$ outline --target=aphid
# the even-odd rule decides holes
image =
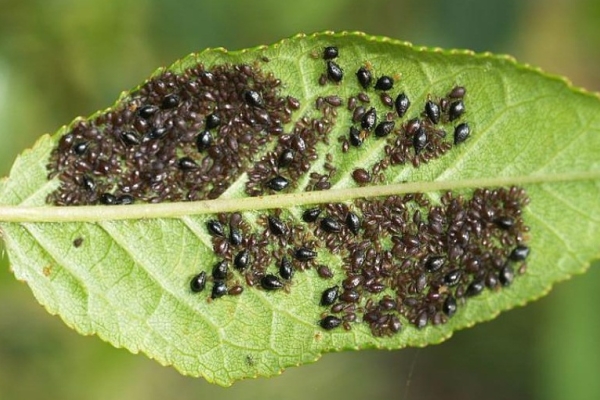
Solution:
[[[415,154],[419,154],[421,151],[425,149],[428,143],[428,139],[426,131],[424,127],[420,127],[417,131],[413,137],[413,147],[415,151]]]
[[[295,155],[294,150],[287,148],[282,151],[278,158],[278,166],[279,168],[283,168],[287,167],[294,161],[294,157]]]
[[[196,148],[197,148],[199,152],[203,152],[205,150],[209,148],[212,143],[212,134],[208,131],[201,131],[196,138]]]
[[[395,122],[393,121],[384,121],[380,123],[379,123],[375,129],[375,135],[378,137],[384,137],[390,134],[393,130],[395,126]]]
[[[247,104],[253,107],[263,108],[264,106],[264,101],[261,95],[261,94],[256,91],[252,90],[248,90],[244,92],[244,99]]]
[[[163,138],[168,132],[168,129],[165,127],[157,127],[148,132],[145,136],[146,138],[151,140],[155,140]]]
[[[225,280],[227,277],[228,269],[228,265],[227,261],[224,260],[217,263],[213,266],[212,273],[212,277],[216,280]]]
[[[235,296],[239,295],[244,292],[242,291],[244,290],[242,286],[238,285],[236,285],[227,290],[229,291],[226,293],[229,295]]]
[[[526,259],[528,255],[530,250],[528,246],[520,245],[515,248],[512,251],[509,256],[509,258],[513,261],[522,261]]]
[[[358,100],[359,100],[363,103],[368,103],[370,102],[370,98],[369,97],[366,93],[362,92],[357,95]]]
[[[341,81],[343,78],[343,71],[341,67],[336,63],[335,62],[330,60],[331,61],[327,61],[327,75],[329,79],[330,80],[337,83]]]
[[[326,279],[330,279],[333,277],[333,273],[330,268],[325,265],[319,265],[317,268],[317,273],[320,278]]]
[[[207,116],[205,120],[205,129],[208,130],[213,129],[219,126],[221,122],[221,121],[220,117],[216,114],[212,113]]]
[[[461,271],[457,269],[456,269],[449,272],[444,276],[443,281],[445,285],[449,286],[453,286],[459,283],[461,276]]]
[[[360,130],[353,126],[350,127],[349,136],[349,141],[352,146],[357,147],[361,146],[363,142],[363,138],[362,138]]]
[[[281,176],[276,176],[267,182],[267,187],[275,191],[280,191],[286,188],[289,184],[288,180]]]
[[[373,130],[377,122],[377,116],[375,108],[371,108],[362,116],[361,121],[361,127],[366,130],[369,131]]]
[[[241,271],[245,269],[248,265],[250,260],[250,255],[248,250],[244,249],[237,254],[234,259],[234,264],[235,268]]]
[[[228,290],[225,282],[223,281],[215,281],[212,288],[211,298],[214,299],[219,298],[227,294]]]
[[[157,106],[151,105],[147,105],[140,107],[137,111],[138,116],[139,116],[144,119],[148,119],[154,115],[159,109]]]
[[[507,265],[503,267],[499,273],[498,278],[500,282],[503,286],[509,286],[512,282],[514,279],[514,272],[513,268],[509,265]]]
[[[494,223],[500,228],[504,230],[507,230],[514,226],[515,222],[513,218],[506,216],[500,216],[494,220]]]
[[[359,183],[360,184],[365,184],[370,182],[371,180],[371,176],[368,171],[362,168],[359,168],[354,170],[352,175],[355,182]]]
[[[393,88],[394,82],[393,78],[384,75],[384,76],[379,77],[375,85],[375,89],[377,90],[381,90],[385,91],[389,90]]]
[[[326,217],[321,220],[320,224],[321,230],[322,228],[325,232],[332,233],[340,232],[342,228],[342,226],[339,221],[336,220],[330,217]]]
[[[340,296],[340,300],[347,303],[354,303],[359,301],[360,295],[358,292],[352,289],[348,289],[343,292]]]
[[[456,145],[461,143],[465,141],[468,137],[470,133],[470,129],[468,124],[466,123],[462,123],[455,127],[454,134],[454,144]]]
[[[73,152],[78,155],[83,155],[87,150],[89,146],[89,143],[87,142],[78,142],[73,145]]]
[[[444,302],[442,309],[443,312],[449,317],[451,317],[456,313],[457,309],[457,303],[455,298],[452,295],[448,296]]]
[[[266,290],[268,291],[272,291],[280,289],[284,287],[283,283],[281,282],[277,276],[271,274],[267,274],[261,278],[261,287]]]
[[[339,288],[336,284],[336,286],[328,288],[329,289],[324,290],[321,296],[320,305],[323,306],[328,306],[334,304],[338,297],[339,293]]]
[[[465,88],[461,86],[455,86],[448,95],[448,97],[453,98],[462,98],[465,96],[466,92],[466,88]]]
[[[304,211],[302,215],[302,218],[304,222],[309,223],[315,222],[318,218],[321,212],[321,208],[312,208]]]
[[[81,246],[84,240],[82,237],[77,237],[79,238],[74,239],[73,244],[73,246],[77,248]]]
[[[428,100],[425,105],[425,112],[430,121],[434,124],[438,124],[440,120],[440,109],[438,105],[432,101]]]
[[[197,165],[195,161],[189,157],[183,157],[178,160],[178,162],[179,168],[183,170],[191,170],[197,168]]]
[[[425,263],[425,267],[428,272],[433,272],[437,271],[443,267],[445,263],[445,258],[442,256],[430,256]]]
[[[222,224],[218,221],[216,220],[209,220],[206,224],[209,233],[213,236],[219,236],[224,237],[224,228]]]
[[[295,271],[293,266],[290,260],[285,256],[281,259],[279,269],[279,273],[282,278],[286,280],[291,280],[293,276]]]
[[[203,291],[205,287],[206,283],[206,273],[207,272],[203,271],[193,277],[190,282],[190,288],[193,292],[197,293]]]
[[[391,108],[392,107],[394,106],[394,102],[392,98],[388,93],[384,92],[383,91],[380,95],[380,99],[382,103],[386,106]]]
[[[409,99],[406,95],[405,93],[400,93],[397,97],[395,101],[395,105],[396,111],[399,117],[402,118],[406,113],[411,104]]]
[[[125,194],[120,196],[116,198],[116,204],[121,205],[129,205],[134,203],[134,197],[128,194]]]
[[[174,108],[178,106],[180,102],[180,97],[176,94],[171,94],[164,97],[161,105],[163,109],[167,109]]]
[[[243,241],[243,237],[242,233],[239,229],[230,227],[229,241],[231,245],[236,246],[240,245]]]
[[[338,57],[338,48],[335,46],[326,46],[323,52],[323,59],[326,60],[330,60],[335,58]]]
[[[141,142],[139,135],[134,131],[122,131],[120,135],[122,141],[128,146],[139,145]]]
[[[354,213],[349,211],[346,217],[346,224],[350,230],[354,235],[357,235],[359,231],[361,224],[359,217]]]
[[[449,119],[450,121],[454,121],[454,120],[459,118],[465,112],[465,108],[464,104],[462,100],[459,100],[454,102],[450,104],[448,113]]]
[[[467,288],[465,294],[468,297],[472,297],[477,295],[481,293],[485,287],[483,281],[477,280],[472,282],[471,283]]]
[[[361,285],[364,281],[364,277],[361,275],[349,275],[347,278],[342,281],[342,285],[344,289],[349,290],[349,289],[353,289]]]
[[[334,316],[329,315],[325,317],[319,321],[319,325],[324,329],[327,330],[331,330],[341,325],[342,324],[342,320]]]
[[[82,184],[85,189],[89,192],[94,192],[96,188],[96,185],[93,179],[86,175],[85,174],[82,178]]]
[[[272,234],[279,236],[281,235],[285,235],[287,232],[287,228],[285,224],[278,218],[274,216],[268,216],[268,222],[269,228]]]
[[[317,255],[318,254],[314,251],[305,247],[300,247],[294,251],[294,256],[297,260],[302,261],[308,261],[314,259]]]
[[[414,135],[421,127],[421,121],[417,118],[408,121],[405,127],[406,133],[409,135]]]
[[[115,196],[109,193],[104,193],[100,196],[99,200],[101,204],[106,205],[115,205],[117,200]]]
[[[324,99],[325,102],[334,107],[338,107],[342,105],[343,101],[342,98],[336,95],[331,95],[333,96],[326,96]]]
[[[415,322],[416,327],[419,329],[424,329],[427,324],[428,320],[428,316],[427,311],[422,311],[418,316],[416,321]]]
[[[372,81],[372,75],[370,71],[366,68],[364,67],[360,67],[356,73],[357,78],[361,86],[365,89],[366,89],[371,85]]]

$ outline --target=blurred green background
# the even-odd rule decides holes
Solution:
[[[421,45],[464,48],[512,54],[522,62],[538,65],[550,73],[568,76],[575,84],[596,91],[600,90],[600,3],[596,0],[326,0],[281,1],[213,0],[198,1],[122,0],[0,0],[0,177],[7,174],[14,157],[43,133],[52,132],[78,115],[87,115],[113,103],[120,91],[135,86],[159,66],[169,64],[187,54],[208,47],[241,48],[270,43],[299,32],[327,30],[354,30],[406,40]],[[180,376],[174,369],[162,367],[143,356],[135,356],[90,337],[81,337],[39,306],[28,288],[14,279],[4,256],[0,263],[0,399],[152,399],[233,398],[327,399],[380,398],[417,399],[600,399],[600,320],[593,304],[600,304],[600,264],[587,273],[557,286],[547,298],[502,315],[495,320],[461,332],[442,345],[391,352],[369,351],[328,354],[315,364],[289,369],[281,377],[243,381],[226,390],[201,380]]]

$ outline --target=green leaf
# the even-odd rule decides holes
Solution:
[[[148,140],[139,146],[157,143],[173,152],[153,171],[150,164],[161,156],[146,156],[140,180],[147,183],[163,170],[168,172],[154,181],[161,195],[176,201],[148,204],[158,194],[150,186],[135,192],[136,205],[97,206],[101,192],[123,195],[128,175],[134,172],[134,151],[118,137],[126,129],[110,117],[128,115],[127,129],[148,134],[151,128],[134,127],[135,115],[146,102],[162,105],[162,96],[141,102],[145,85],[123,94],[114,106],[89,118],[86,126],[80,118],[51,136],[45,136],[16,160],[8,179],[0,183],[0,227],[15,276],[29,285],[38,301],[81,334],[94,334],[118,347],[143,353],[184,373],[226,386],[242,378],[276,375],[287,367],[317,360],[323,352],[370,348],[394,349],[440,343],[457,330],[493,318],[499,313],[547,294],[553,284],[583,271],[597,255],[600,242],[600,103],[597,97],[504,56],[422,48],[384,38],[354,33],[302,35],[271,45],[232,53],[217,48],[188,56],[167,69],[158,71],[149,82],[165,79],[165,72],[181,75],[200,64],[230,85],[244,73],[254,77],[232,91],[234,99],[217,101],[197,114],[199,123],[171,128],[163,139]],[[450,219],[444,222],[439,244],[401,245],[406,251],[384,265],[413,288],[422,274],[426,288],[411,292],[393,288],[390,277],[382,277],[383,293],[370,293],[364,281],[357,291],[360,295],[353,322],[327,331],[318,324],[322,317],[333,313],[319,304],[324,289],[340,284],[351,272],[350,247],[362,240],[376,252],[392,251],[395,242],[420,233],[412,219],[418,209],[425,224],[433,206],[450,209],[440,201],[448,190],[469,211],[476,207],[469,199],[489,195],[482,188],[517,202],[485,200],[497,214],[476,221],[492,238],[485,243],[471,230],[464,256],[451,256]],[[396,129],[384,139],[369,133],[361,146],[341,151],[353,121],[347,100],[363,91],[354,74],[362,65],[377,78],[386,74],[395,79],[391,100],[404,91],[412,104],[402,119],[380,100],[380,92],[371,87],[365,91],[381,120],[388,111]],[[376,328],[362,320],[367,312],[384,297],[426,301],[427,293],[459,297],[457,313],[449,318],[437,304],[419,330],[419,313],[405,305],[390,313],[403,325],[399,332],[393,332],[387,319]],[[268,122],[253,121],[240,129],[242,118],[225,120],[213,133],[215,142],[224,140],[227,122],[239,141],[239,153],[230,152],[226,163],[215,153],[197,152],[195,141],[207,115],[216,110],[224,115],[268,116]],[[424,121],[428,143],[416,156],[408,121],[413,118],[429,121],[423,110],[427,100],[439,103],[456,86],[466,87],[464,116],[448,122],[447,111],[439,124]],[[477,273],[466,269],[465,260],[483,250],[493,252],[502,263],[494,268],[486,258],[486,277],[497,276],[505,261],[515,273],[514,281],[471,297],[458,295],[476,279]],[[280,117],[284,133],[294,132],[306,139],[308,150],[296,151],[293,165],[278,170],[291,184],[280,192],[269,189],[266,182],[276,175],[261,176],[256,165],[264,158],[276,159],[286,146],[297,149],[301,146],[275,130],[269,134],[261,131],[279,126],[275,117]],[[363,222],[356,237],[342,221],[341,232],[326,235],[318,225],[302,222],[302,212],[319,204],[326,214],[342,219],[345,213],[329,203],[342,204],[355,211]],[[201,294],[190,291],[190,279],[203,270],[210,276],[214,264],[225,257],[231,265],[226,284],[242,286],[244,293],[211,299],[212,277]],[[261,289],[260,274],[277,274],[277,265],[285,253],[290,259],[301,244],[317,252],[316,261],[293,261],[297,273],[282,291]],[[225,240],[210,235],[207,221],[230,218],[234,211],[241,212],[245,242],[218,255],[214,253]],[[385,218],[369,226],[365,209],[398,195],[407,212],[394,240]],[[436,284],[443,275],[423,272],[431,251],[447,260],[442,273],[455,266],[462,274],[458,286]],[[321,78],[327,68],[321,54],[326,46],[337,46],[344,76],[340,84]],[[89,133],[89,125],[97,124],[102,134],[77,155],[64,136],[75,131]],[[203,186],[185,186],[188,178],[201,181],[211,164],[201,165],[206,156],[229,172]],[[75,164],[95,151],[108,159],[112,150],[117,163],[107,167],[91,161],[97,173]],[[381,175],[372,169],[397,142],[402,156],[399,165],[383,165]],[[246,246],[252,255],[250,268],[244,273],[232,269],[233,257]],[[278,216],[291,234],[281,240],[268,228],[266,216]],[[505,260],[519,242],[532,250],[525,263]],[[453,128],[464,121],[470,125],[470,136],[462,143],[453,145]],[[176,158],[190,156],[201,166],[181,173]],[[352,177],[359,167],[371,173],[373,180],[361,187]],[[494,220],[511,211],[515,227],[503,231]],[[207,101],[202,88],[193,96],[181,98],[187,107]],[[250,88],[263,95],[264,109],[244,97]],[[300,102],[300,110],[280,113],[289,95]],[[319,97],[340,96],[343,106],[322,106]],[[334,278],[319,278],[317,264],[329,266]],[[329,190],[312,190],[320,179],[331,183]],[[259,125],[250,137],[253,145],[243,144],[242,135]],[[95,188],[84,189],[83,176],[93,177]],[[325,163],[328,157],[335,168],[328,180]],[[420,203],[402,194],[423,193]],[[190,116],[180,103],[174,107],[180,115]],[[79,204],[75,207],[58,207],[46,202]],[[328,250],[327,239],[337,243],[337,252]],[[401,259],[412,261],[412,267],[401,266]],[[365,267],[354,270],[354,275],[366,274]],[[248,183],[253,175],[260,178],[254,186]],[[526,195],[508,188],[514,186],[522,188]],[[254,287],[245,281],[255,276]]]

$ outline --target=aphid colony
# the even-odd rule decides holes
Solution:
[[[522,221],[522,209],[529,201],[523,189],[514,187],[493,190],[476,189],[470,199],[447,192],[437,206],[421,194],[357,200],[350,204],[326,204],[305,209],[299,219],[278,209],[262,215],[257,221],[258,229],[252,229],[239,213],[218,215],[218,219],[207,221],[207,230],[211,234],[216,261],[209,278],[204,271],[193,277],[190,284],[193,292],[202,292],[207,282],[211,282],[210,297],[214,299],[226,295],[240,295],[246,285],[267,291],[293,290],[295,272],[314,268],[319,277],[330,282],[316,301],[321,311],[314,319],[322,328],[328,330],[341,326],[348,330],[353,323],[366,323],[375,337],[397,334],[406,321],[419,328],[446,323],[468,299],[478,295],[486,289],[496,291],[511,284],[517,275],[525,272],[529,248],[526,243],[528,229]],[[326,254],[336,255],[340,265],[325,266],[321,261]]]

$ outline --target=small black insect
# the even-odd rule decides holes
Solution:
[[[455,86],[448,95],[448,97],[453,98],[462,98],[465,96],[466,92],[466,88],[465,88],[461,86]]]
[[[219,236],[224,237],[224,228],[222,224],[218,221],[216,220],[209,220],[206,224],[209,233],[213,236]]]
[[[530,250],[528,246],[520,245],[515,248],[512,251],[509,256],[509,258],[513,261],[522,261],[526,259],[528,255]]]
[[[331,61],[327,61],[327,75],[329,79],[330,80],[337,83],[341,81],[343,78],[343,71],[341,67],[336,63],[335,62],[330,60]]]
[[[392,98],[388,93],[384,92],[383,91],[380,95],[380,99],[382,103],[386,106],[391,108],[394,106],[394,102]]]
[[[146,138],[151,140],[155,140],[163,138],[168,132],[168,129],[165,127],[157,127],[148,132],[145,136]]]
[[[215,281],[212,288],[211,298],[214,299],[222,297],[227,294],[228,290],[225,282],[223,281]]]
[[[228,265],[227,261],[224,260],[217,263],[213,266],[212,273],[212,277],[216,280],[225,280],[227,277],[228,269]]]
[[[321,212],[321,208],[312,208],[304,211],[302,215],[302,218],[304,222],[309,223],[315,222],[319,216]]]
[[[284,286],[283,284],[277,276],[271,274],[267,274],[261,278],[261,287],[266,290],[269,291],[277,290],[283,288]]]
[[[456,145],[461,143],[465,141],[468,137],[470,133],[470,129],[468,124],[466,123],[462,123],[457,126],[456,127],[454,131],[454,144]]]
[[[317,255],[318,254],[314,251],[305,247],[300,247],[294,251],[294,256],[297,260],[302,261],[308,261],[314,259]]]
[[[279,273],[282,278],[286,280],[291,280],[293,276],[295,271],[293,266],[290,260],[285,256],[281,259],[279,269]]]
[[[253,107],[263,108],[264,106],[264,101],[261,95],[256,91],[252,90],[248,90],[244,92],[244,99],[247,104]]]
[[[134,203],[134,197],[128,194],[125,194],[120,196],[116,198],[116,204],[121,205],[129,205]]]
[[[239,229],[235,228],[230,228],[229,242],[234,246],[237,246],[241,244],[243,240],[243,237],[242,233]]]
[[[106,205],[112,205],[116,204],[117,200],[117,198],[113,195],[109,193],[104,193],[100,196],[99,200],[101,204]]]
[[[514,272],[513,268],[509,265],[507,265],[503,267],[499,273],[498,278],[500,282],[503,286],[508,286],[513,282],[514,278]]]
[[[161,105],[163,109],[167,109],[174,108],[178,106],[180,102],[180,97],[176,94],[169,94],[163,98]]]
[[[465,111],[465,107],[463,102],[464,101],[460,100],[454,102],[450,104],[448,114],[450,122],[451,121],[453,121],[457,119],[463,115]]]
[[[244,290],[242,286],[238,285],[236,285],[227,290],[229,291],[226,293],[229,295],[235,296],[240,295],[243,291]]]
[[[512,217],[504,216],[500,216],[494,220],[494,223],[500,228],[504,230],[507,230],[514,226],[515,222],[513,218]]]
[[[250,261],[250,254],[248,250],[244,249],[237,254],[234,259],[234,264],[235,268],[241,271],[245,269],[248,265]]]
[[[349,141],[352,146],[357,147],[361,146],[363,142],[363,137],[362,139],[360,130],[353,126],[350,127],[349,136]]]
[[[278,166],[279,168],[283,168],[287,167],[294,161],[294,157],[295,155],[294,150],[287,148],[282,151],[278,158]]]
[[[146,105],[141,107],[137,110],[137,114],[142,118],[147,119],[153,116],[159,109],[157,106],[151,105]]]
[[[124,143],[125,144],[129,146],[139,145],[141,142],[139,135],[134,131],[122,131],[120,135],[121,139]]]
[[[96,187],[96,185],[93,179],[90,177],[86,175],[85,174],[82,178],[82,184],[85,189],[89,192],[94,192]]]
[[[430,100],[428,100],[425,105],[425,110],[426,114],[430,121],[434,124],[438,124],[440,120],[440,109],[438,105],[434,102]]]
[[[335,46],[328,46],[324,48],[323,55],[323,59],[326,60],[330,60],[335,58],[338,57],[338,48]]]
[[[333,304],[337,300],[339,293],[339,288],[337,285],[333,287],[331,287],[323,291],[321,298],[320,305],[323,306],[328,306]]]
[[[197,165],[195,161],[189,157],[183,157],[178,160],[178,162],[179,168],[183,170],[191,170],[197,168]]]
[[[267,182],[267,187],[275,191],[280,191],[285,189],[289,184],[288,180],[281,176],[276,176]]]
[[[287,232],[287,227],[284,222],[283,222],[278,218],[274,216],[268,216],[268,222],[269,228],[272,234],[279,236],[281,235],[285,235]]]
[[[444,276],[443,281],[445,285],[449,286],[453,286],[459,283],[461,276],[461,271],[457,269],[456,269],[449,272]]]
[[[81,246],[84,240],[82,237],[77,237],[79,238],[74,239],[73,244],[73,246],[77,248]]]
[[[400,93],[397,97],[395,101],[395,106],[398,116],[401,118],[405,115],[407,111],[411,104],[409,99],[406,95],[405,93]]]
[[[325,279],[329,279],[333,277],[333,273],[330,268],[325,265],[319,265],[317,269],[317,273],[319,277]]]
[[[89,146],[89,143],[87,142],[78,142],[73,145],[73,152],[78,155],[83,155],[87,150]]]
[[[481,293],[485,287],[483,281],[477,280],[470,283],[465,292],[466,297],[472,297],[477,295]]]
[[[355,182],[359,183],[360,184],[365,184],[370,182],[371,180],[371,176],[367,170],[362,168],[358,168],[353,171],[352,176]]]
[[[385,91],[389,90],[393,88],[394,82],[393,78],[384,75],[379,78],[378,79],[375,85],[375,89],[377,90],[381,90]]]
[[[370,71],[366,68],[364,67],[360,67],[356,73],[357,78],[361,86],[365,89],[366,89],[371,85],[372,81],[372,75]]]
[[[346,289],[340,296],[340,300],[347,303],[354,303],[359,301],[360,295],[356,290],[350,289]]]
[[[456,299],[452,296],[448,296],[444,302],[442,310],[449,317],[451,317],[456,313],[457,309],[457,304]]]
[[[341,325],[342,324],[342,320],[334,316],[329,315],[331,316],[327,316],[320,320],[319,324],[323,329],[327,330],[331,330]]]
[[[425,149],[428,143],[428,139],[426,131],[424,127],[420,127],[417,131],[413,137],[413,147],[415,151],[415,154],[419,154],[421,151]]]
[[[190,282],[190,288],[193,292],[197,293],[203,291],[205,287],[206,283],[206,273],[207,272],[203,271],[193,277]]]
[[[371,108],[366,112],[365,112],[361,119],[361,127],[366,130],[369,131],[374,130],[372,129],[376,126],[377,120],[377,116],[375,108]]]
[[[390,134],[393,130],[395,126],[395,122],[393,121],[384,121],[380,123],[379,123],[375,129],[375,135],[378,137],[384,137]]]
[[[326,217],[321,220],[320,224],[321,230],[322,228],[325,232],[332,233],[340,232],[342,228],[342,226],[339,221],[336,220],[330,217]]]
[[[428,272],[434,272],[442,268],[445,263],[445,258],[442,256],[430,256],[425,263],[425,267]]]
[[[359,218],[356,214],[352,212],[348,212],[347,216],[346,217],[346,224],[350,230],[354,235],[357,235],[359,231],[361,224],[361,222]]]
[[[207,130],[199,133],[196,139],[196,146],[199,152],[203,152],[204,151],[210,147],[213,141],[212,134]]]
[[[209,114],[206,118],[205,122],[205,126],[206,130],[209,130],[215,128],[220,125],[221,121],[220,117],[217,115],[213,113],[214,114]]]

